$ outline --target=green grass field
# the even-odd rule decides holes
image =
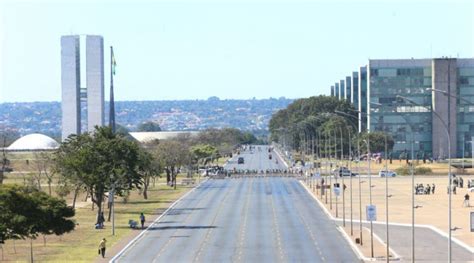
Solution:
[[[92,262],[97,256],[97,247],[100,240],[104,237],[108,240],[107,246],[110,248],[121,239],[128,236],[133,231],[140,231],[130,229],[128,225],[128,220],[131,219],[138,221],[140,212],[143,212],[148,220],[157,215],[162,213],[169,205],[191,188],[178,186],[177,190],[162,184],[157,184],[156,187],[149,190],[148,200],[144,200],[138,191],[133,191],[127,203],[124,203],[121,197],[116,198],[115,220],[116,224],[115,237],[111,233],[111,222],[105,222],[105,229],[99,230],[94,229],[94,225],[97,211],[93,210],[90,202],[81,202],[77,203],[76,214],[74,218],[77,224],[76,229],[72,232],[59,237],[54,235],[46,237],[46,246],[42,235],[33,242],[35,261],[78,262]],[[24,262],[29,260],[30,254],[30,244],[29,240],[20,240],[14,241],[8,240],[3,247],[3,260]],[[165,178],[161,178],[157,183],[163,183]],[[81,196],[78,200],[83,201],[85,196]],[[108,209],[104,213],[107,220]]]

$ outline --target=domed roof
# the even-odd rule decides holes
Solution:
[[[36,134],[30,134],[22,137],[18,139],[10,145],[7,149],[10,150],[42,150],[55,149],[59,147],[59,143],[50,137],[47,136],[42,134],[34,133]]]

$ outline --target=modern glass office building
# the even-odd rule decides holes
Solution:
[[[465,156],[472,157],[472,148],[474,136],[474,59],[458,59],[457,62],[457,96],[463,99],[457,100],[457,151],[457,155],[461,157]]]
[[[431,125],[432,121],[431,104],[431,60],[370,60],[368,65],[367,74],[368,99],[367,108],[370,109],[368,116],[368,129],[371,131],[383,131],[391,134],[395,142],[393,151],[397,157],[401,152],[411,153],[411,143],[416,153],[420,154],[428,152],[432,153],[432,129]],[[419,105],[417,106],[405,100],[397,99],[397,95],[405,96]]]
[[[346,100],[350,102],[352,101],[352,93],[351,82],[351,78],[352,77],[348,76],[345,78],[346,92]]]
[[[395,158],[404,152],[410,155],[412,144],[415,152],[415,158],[431,157],[436,158],[446,158],[450,152],[452,157],[471,157],[474,134],[474,59],[460,59],[441,58],[437,59],[406,59],[384,60],[369,60],[367,66],[360,67],[358,72],[353,72],[351,79],[351,101],[361,113],[359,117],[359,131],[385,131],[393,136],[395,143],[392,156]],[[448,131],[450,135],[451,149],[448,148]],[[408,98],[408,100],[401,99],[398,95]]]
[[[367,130],[367,68],[368,67],[364,66],[359,68],[358,82],[359,90],[359,99],[360,103],[358,108],[359,114],[359,132],[362,132]]]
[[[352,74],[352,78],[350,78],[351,86],[351,102],[357,110],[359,108],[358,83],[358,72],[353,72]]]

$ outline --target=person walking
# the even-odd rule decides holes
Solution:
[[[432,194],[436,193],[435,192],[435,185],[433,182],[431,190]]]
[[[106,245],[106,239],[104,238],[100,241],[99,246],[99,254],[102,255],[102,259],[103,258],[105,257]]]
[[[143,229],[144,228],[145,218],[144,214],[142,212],[140,215],[141,228]]]
[[[466,207],[470,207],[470,205],[469,201],[470,197],[468,193],[466,193],[465,197],[464,195],[464,199],[463,206]]]

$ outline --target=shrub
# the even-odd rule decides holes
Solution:
[[[428,167],[416,167],[415,169],[415,173],[416,175],[420,175],[431,174],[432,173],[432,169]]]
[[[408,166],[404,165],[406,166],[399,167],[395,169],[395,172],[399,175],[406,175],[410,174],[410,170]]]
[[[414,174],[417,175],[423,175],[430,174],[432,173],[432,169],[427,167],[415,167]],[[399,175],[409,175],[410,173],[410,167],[407,165],[401,167],[398,167],[396,170],[395,168],[395,172]]]

